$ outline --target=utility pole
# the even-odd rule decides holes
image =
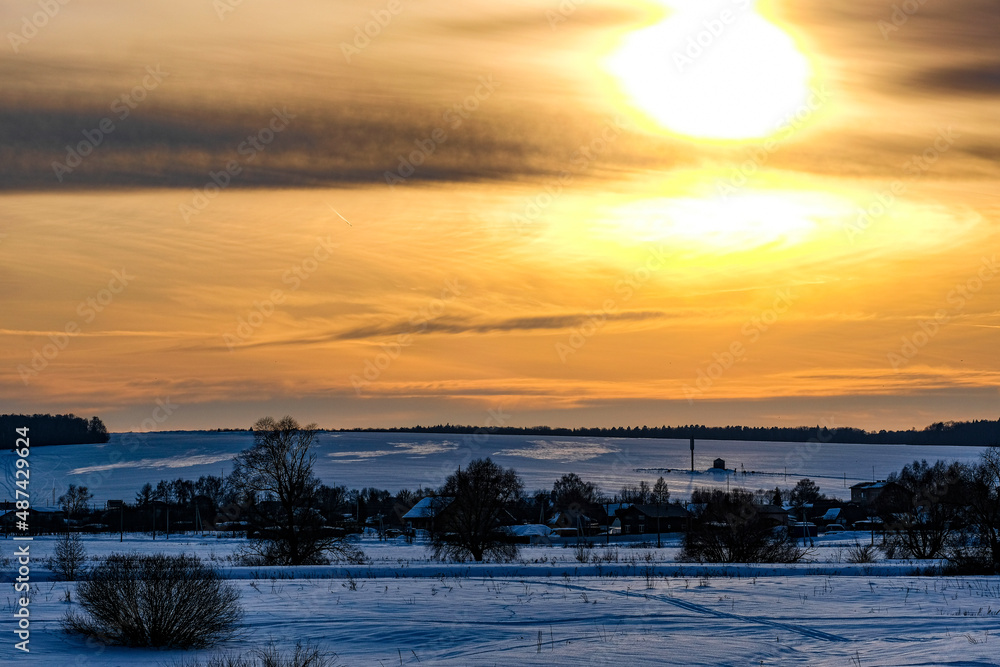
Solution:
[[[694,473],[694,457],[695,441],[692,436],[690,439],[690,445],[691,467],[691,472]]]
[[[661,539],[661,534],[660,519],[661,513],[660,504],[660,500],[661,499],[657,498],[657,548],[662,548]]]
[[[606,509],[606,545],[610,545],[610,499],[606,499],[604,504]]]

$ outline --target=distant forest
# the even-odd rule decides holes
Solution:
[[[399,432],[453,434],[474,434],[485,433],[505,435],[611,437],[626,438],[650,438],[715,440],[794,442],[798,443],[812,441],[842,443],[873,444],[948,445],[964,445],[987,446],[1000,444],[1000,421],[977,420],[969,422],[937,422],[921,430],[868,431],[849,427],[830,429],[823,427],[758,427],[736,426],[713,427],[701,425],[642,427],[585,428],[521,427],[496,427],[488,428],[448,424],[425,427],[342,429],[353,432]]]
[[[108,442],[109,436],[107,429],[99,417],[95,416],[89,420],[72,414],[64,415],[37,414],[31,415],[18,415],[6,414],[0,416],[0,448],[14,448],[18,435],[15,429],[27,426],[31,446],[103,443]]]

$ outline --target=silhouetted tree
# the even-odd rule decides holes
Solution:
[[[136,495],[135,502],[138,507],[146,507],[150,505],[155,498],[155,493],[151,483],[145,483]]]
[[[909,558],[928,559],[941,557],[957,536],[962,500],[961,496],[962,466],[956,463],[949,465],[942,460],[931,465],[924,459],[905,466],[900,473],[892,473],[886,480],[902,487],[905,497],[901,499],[879,498],[874,505],[887,530],[883,546],[887,554]],[[891,502],[900,499],[904,502]]]
[[[172,504],[174,497],[173,484],[166,480],[162,480],[157,483],[154,492],[154,499],[167,504]]]
[[[194,484],[194,494],[207,498],[213,506],[217,508],[223,504],[224,490],[224,485],[222,477],[211,475],[202,475]]]
[[[500,530],[505,523],[507,505],[516,501],[524,488],[514,469],[505,469],[488,459],[472,460],[464,470],[460,468],[448,477],[439,491],[439,495],[455,499],[438,517],[431,544],[435,558],[479,561],[488,560],[509,561],[518,555],[518,545]]]
[[[315,424],[302,427],[292,418],[287,416],[278,421],[267,416],[257,421],[253,426],[254,445],[236,456],[230,480],[238,496],[249,500],[245,515],[250,523],[252,539],[247,541],[245,555],[248,561],[267,564],[296,565],[328,562],[330,556],[357,560],[362,557],[356,548],[324,529],[324,518],[316,508],[319,481],[313,473],[315,455],[310,452],[315,436]]]
[[[800,507],[806,504],[811,504],[823,498],[818,485],[807,477],[800,480],[790,492],[789,499],[793,506]]]
[[[667,483],[662,475],[654,485],[651,492],[651,496],[652,502],[663,505],[668,502],[670,497],[670,494]]]
[[[704,506],[698,512],[691,529],[685,534],[682,552],[677,559],[685,561],[731,563],[779,562],[796,562],[804,556],[804,552],[797,547],[784,528],[776,526],[773,521],[761,515],[753,501],[753,493],[739,489],[727,492],[697,490],[692,495],[692,501]]]
[[[177,504],[183,507],[189,506],[194,496],[194,482],[182,478],[178,478],[171,483],[172,496],[176,499]]]
[[[962,487],[966,518],[970,529],[964,544],[953,552],[951,559],[962,568],[972,571],[987,573],[1000,573],[1000,448],[993,446],[983,453],[979,462],[963,468]]]
[[[37,414],[31,415],[17,415],[5,414],[0,416],[0,448],[14,448],[19,435],[14,429],[25,427],[29,429],[29,437],[32,446],[102,443],[109,441],[109,435],[102,421],[96,416],[89,420],[72,414],[64,415]]]
[[[93,494],[89,492],[88,487],[70,484],[66,493],[58,498],[58,503],[65,513],[68,518],[76,518],[88,510],[88,503],[92,500]]]

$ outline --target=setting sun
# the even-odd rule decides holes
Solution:
[[[616,78],[629,105],[649,124],[674,133],[703,139],[742,140],[765,137],[779,128],[783,120],[806,104],[812,72],[809,61],[786,32],[763,16],[751,0],[696,2],[685,0],[661,0],[668,7],[664,18],[653,25],[630,34],[605,63],[607,70]]]

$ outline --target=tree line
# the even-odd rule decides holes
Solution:
[[[14,414],[2,414],[0,418],[0,448],[14,448],[18,437],[16,429],[25,427],[29,429],[31,446],[104,443],[109,441],[109,434],[102,420],[96,415],[88,419],[71,414],[63,415],[39,414],[28,415]]]
[[[374,520],[400,526],[403,515],[425,497],[435,497],[429,544],[435,557],[450,560],[511,560],[518,555],[520,544],[508,527],[554,519],[556,527],[575,528],[611,522],[604,510],[614,503],[631,503],[659,508],[671,502],[665,479],[625,486],[613,497],[604,496],[596,485],[567,472],[551,488],[527,493],[517,472],[485,458],[458,467],[438,489],[401,490],[395,494],[374,488],[355,490],[322,484],[314,473],[315,454],[311,450],[317,431],[315,425],[300,426],[291,416],[278,420],[267,417],[253,426],[254,444],[234,457],[233,471],[227,478],[203,476],[196,481],[180,479],[143,485],[129,510],[142,531],[151,517],[154,536],[160,512],[175,512],[175,527],[191,526],[191,518],[201,517],[203,528],[239,531],[247,536],[240,558],[247,564],[299,565],[362,560],[364,555],[346,536]],[[990,447],[975,464],[918,461],[889,476],[879,495],[863,508],[868,515],[882,520],[880,548],[891,558],[944,559],[963,572],[1000,573],[1000,448]],[[792,490],[694,490],[680,558],[703,562],[795,562],[807,555],[775,517],[774,506],[787,502],[797,509],[824,500],[818,485],[804,478]],[[71,521],[80,522],[91,496],[86,488],[73,485],[59,500]],[[114,511],[104,513],[103,521],[113,521]],[[120,508],[119,520],[124,522],[125,508]]]
[[[447,424],[392,428],[359,428],[342,430],[354,432],[397,432],[459,434],[477,434],[596,437],[717,440],[725,441],[822,442],[849,444],[970,445],[1000,445],[1000,419],[994,421],[986,420],[937,422],[922,429],[869,431],[851,427],[828,428],[823,426],[775,427],[754,427],[733,425],[716,427],[703,425],[566,428],[544,426],[526,427],[483,427]]]

